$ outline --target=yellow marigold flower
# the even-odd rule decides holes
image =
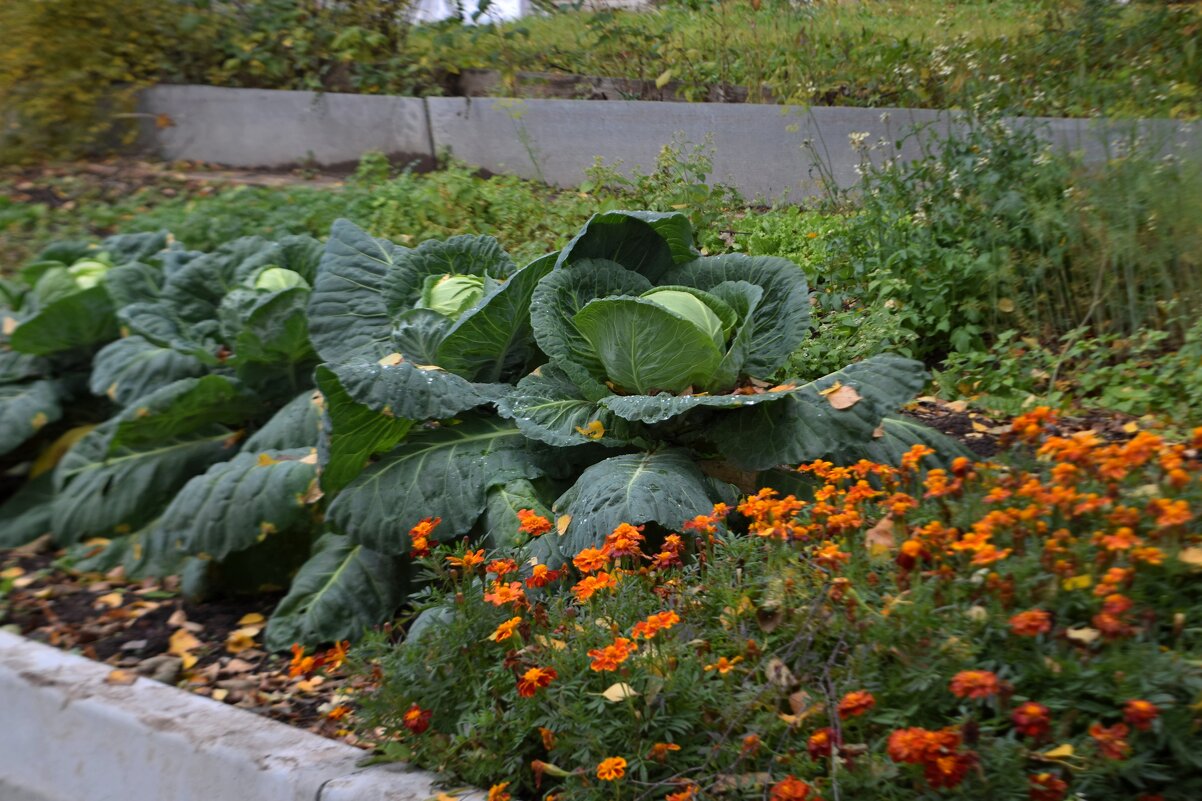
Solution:
[[[627,765],[627,761],[621,757],[611,757],[603,760],[598,766],[596,770],[596,774],[598,778],[604,781],[614,781],[624,777]]]
[[[488,639],[498,643],[512,637],[517,628],[524,619],[520,616],[515,616],[497,626],[493,633],[489,635]]]
[[[503,782],[495,784],[488,790],[487,801],[511,801],[512,795],[505,791],[510,782]]]
[[[473,552],[467,552],[461,557],[449,556],[445,557],[450,566],[468,569],[484,563],[485,559],[485,552],[482,548]]]
[[[743,660],[743,656],[737,656],[732,659],[722,656],[714,663],[704,666],[704,672],[717,671],[719,674],[724,675],[732,671],[737,664]]]

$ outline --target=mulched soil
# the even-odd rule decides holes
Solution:
[[[178,578],[125,582],[119,569],[106,575],[71,573],[55,565],[58,555],[47,537],[24,547],[0,553],[0,582],[13,582],[8,596],[0,595],[0,623],[36,640],[74,651],[113,666],[112,681],[124,684],[138,676],[155,679],[364,748],[374,747],[346,730],[354,717],[339,718],[343,710],[353,717],[353,696],[364,680],[352,680],[327,667],[312,674],[290,675],[290,657],[267,653],[260,645],[262,625],[279,598],[269,595],[188,603],[180,598]],[[925,396],[912,403],[903,413],[961,441],[981,458],[989,458],[1002,449],[998,438],[1011,427],[1007,419],[992,417],[972,409],[963,401],[949,402]],[[1106,439],[1127,439],[1133,434],[1132,417],[1107,413],[1087,413],[1082,416],[1062,418],[1052,430],[1060,435],[1091,428]]]

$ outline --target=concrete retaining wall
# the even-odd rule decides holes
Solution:
[[[0,797],[6,801],[359,801],[425,801],[438,794],[435,775],[398,766],[355,768],[365,752],[142,677],[130,686],[105,683],[112,668],[0,630]],[[462,801],[482,801],[482,794],[469,794]]]
[[[797,200],[817,192],[821,174],[829,174],[843,188],[855,185],[863,158],[916,157],[932,136],[963,125],[961,114],[923,110],[740,104],[485,98],[414,98],[162,85],[144,93],[141,109],[149,115],[167,114],[174,126],[160,129],[147,125],[145,147],[166,158],[203,160],[240,167],[273,166],[309,161],[325,165],[353,161],[369,150],[429,157],[447,153],[472,165],[564,186],[578,185],[597,157],[650,172],[662,147],[678,137],[697,145],[712,137],[714,169],[709,179],[731,185],[749,198]],[[1126,122],[1034,118],[1012,120],[1011,124],[1031,126],[1059,148],[1082,151],[1088,160],[1098,160],[1138,136],[1156,152],[1183,150],[1202,155],[1202,130],[1165,120]],[[918,135],[904,136],[917,127]]]

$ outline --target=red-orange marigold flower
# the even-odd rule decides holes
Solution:
[[[1012,711],[1011,718],[1016,730],[1021,736],[1042,739],[1050,732],[1050,713],[1048,708],[1042,704],[1032,701],[1028,701],[1019,705]]]
[[[525,594],[521,582],[512,582],[508,584],[498,581],[492,584],[490,592],[486,592],[483,596],[484,600],[496,606],[501,606],[510,603],[521,602],[525,600]]]
[[[519,695],[523,697],[532,697],[539,689],[547,687],[554,680],[558,677],[557,671],[552,668],[532,667],[523,673],[518,681],[517,686]]]
[[[604,551],[612,557],[617,558],[628,556],[642,556],[641,545],[645,538],[642,532],[643,526],[636,527],[626,523],[621,523],[606,537]]]
[[[498,643],[508,639],[513,636],[517,628],[524,619],[520,616],[515,616],[497,626],[495,630],[489,635],[488,639]]]
[[[592,649],[587,652],[592,661],[590,666],[593,671],[614,671],[634,653],[638,647],[636,642],[620,636],[612,644],[600,649]]]
[[[536,513],[531,509],[522,509],[517,512],[519,523],[518,530],[534,537],[537,537],[551,530],[552,524],[550,520]]]
[[[1018,636],[1033,637],[1049,632],[1052,628],[1051,615],[1047,611],[1039,609],[1032,609],[1015,614],[1010,618],[1009,623],[1011,632]]]
[[[1125,739],[1129,733],[1127,725],[1120,723],[1105,728],[1100,722],[1093,722],[1088,729],[1089,734],[1094,740],[1100,752],[1105,758],[1113,760],[1124,760],[1130,755],[1131,747]]]
[[[631,637],[636,638],[651,639],[661,631],[669,629],[681,621],[679,615],[672,610],[651,615],[643,621],[637,623],[632,627]]]
[[[541,564],[537,564],[533,566],[531,575],[525,581],[526,586],[532,588],[542,588],[553,582],[559,578],[559,572],[555,570],[551,570],[545,565]]]
[[[838,739],[833,727],[824,727],[813,732],[807,740],[807,750],[811,758],[815,761],[831,757],[834,745],[838,745]]]
[[[648,759],[659,762],[664,762],[670,753],[680,751],[682,747],[674,743],[656,742],[650,749],[647,755]]]
[[[604,781],[614,781],[624,777],[627,765],[627,761],[621,757],[610,757],[605,759],[597,766],[596,773],[597,777]]]
[[[1031,801],[1061,801],[1066,797],[1068,789],[1067,783],[1059,777],[1047,772],[1029,775],[1029,797]]]
[[[1147,700],[1135,699],[1127,702],[1124,706],[1123,712],[1125,721],[1141,731],[1146,731],[1150,729],[1152,724],[1159,716],[1159,708]]]
[[[486,566],[486,573],[495,574],[498,579],[518,569],[516,562],[512,559],[504,558],[506,559],[495,559]]]
[[[413,703],[409,709],[403,714],[402,723],[405,728],[414,734],[420,735],[426,731],[429,727],[432,715],[432,711],[421,709],[418,704]]]
[[[487,801],[511,801],[512,795],[505,791],[510,782],[501,782],[490,787],[487,797]]]
[[[771,788],[770,795],[771,801],[822,801],[817,795],[812,795],[812,786],[790,774]]]
[[[837,711],[840,719],[846,719],[864,714],[871,710],[876,705],[876,700],[870,692],[863,690],[848,693],[839,701]]]
[[[598,591],[616,586],[616,580],[608,572],[601,572],[593,576],[586,576],[571,588],[578,602],[582,603],[588,600]]]
[[[981,670],[967,670],[957,673],[953,678],[950,685],[951,692],[958,697],[965,698],[983,699],[996,695],[1000,688],[1000,682],[997,676],[993,672]]]

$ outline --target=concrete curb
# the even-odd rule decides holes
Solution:
[[[424,801],[438,795],[437,775],[394,765],[356,769],[363,751],[145,678],[125,686],[104,683],[112,668],[0,630],[0,703],[4,724],[0,731],[0,795],[7,801],[381,801]],[[473,793],[463,801],[481,801],[484,795]]]
[[[963,113],[928,110],[750,104],[444,97],[419,98],[190,86],[160,85],[144,92],[139,103],[147,121],[142,142],[145,149],[166,158],[203,160],[238,167],[261,167],[310,162],[327,165],[353,162],[369,150],[428,159],[447,153],[472,165],[566,187],[579,185],[598,156],[629,174],[638,165],[643,173],[654,171],[657,153],[677,136],[697,146],[712,138],[713,168],[710,180],[733,186],[748,198],[800,200],[819,193],[823,174],[845,189],[859,182],[859,168],[866,158],[916,158],[935,136],[966,127]],[[1097,161],[1128,146],[1137,138],[1145,151],[1202,153],[1202,127],[1166,120],[1118,121],[1060,118],[1013,118],[1008,124],[1032,127],[1056,148],[1082,152],[1087,161]],[[161,129],[149,122],[164,114],[172,126]]]

